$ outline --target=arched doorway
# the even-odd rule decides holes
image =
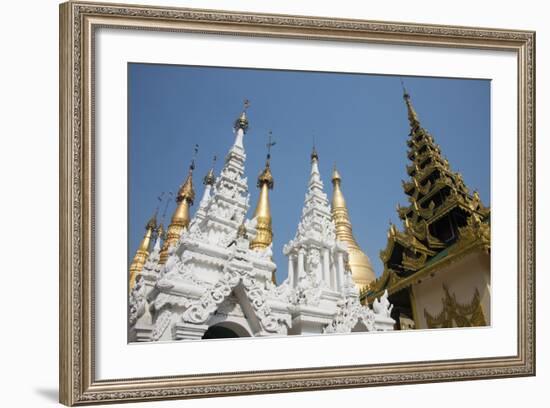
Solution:
[[[237,338],[239,337],[236,332],[226,327],[218,325],[214,325],[216,326],[209,327],[201,339],[210,339],[231,338]]]
[[[250,337],[250,333],[243,327],[239,324],[234,322],[229,322],[226,321],[210,326],[201,339],[212,339],[229,338]]]

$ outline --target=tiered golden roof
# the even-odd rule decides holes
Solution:
[[[129,269],[129,285],[131,291],[135,285],[137,277],[142,270],[147,259],[149,255],[151,243],[155,229],[157,228],[156,211],[155,213],[148,222],[146,226],[146,231],[144,236],[135,254],[132,262]]]
[[[349,265],[352,273],[352,277],[357,287],[361,289],[370,283],[375,280],[375,274],[369,258],[361,249],[353,236],[352,227],[344,196],[341,189],[341,177],[335,166],[332,176],[333,189],[332,204],[332,217],[336,227],[336,236],[338,240],[346,243],[348,247]]]
[[[404,95],[410,127],[407,156],[412,163],[405,168],[411,179],[402,182],[404,191],[408,197],[409,205],[404,207],[397,205],[397,212],[404,225],[402,233],[392,224],[389,230],[386,248],[380,253],[384,266],[384,273],[362,293],[362,298],[369,302],[388,288],[389,293],[402,289],[406,282],[413,282],[412,276],[426,269],[432,260],[447,256],[448,252],[470,239],[475,240],[474,244],[481,246],[488,250],[491,241],[480,237],[486,237],[489,229],[490,209],[484,206],[477,192],[470,193],[460,173],[451,170],[448,160],[442,156],[440,147],[436,144],[433,137],[421,125],[409,95],[405,90]]]
[[[162,249],[160,253],[160,263],[164,264],[168,257],[168,250],[170,246],[176,244],[185,228],[188,227],[190,220],[190,207],[193,203],[195,198],[195,191],[194,191],[192,178],[194,167],[194,162],[191,163],[189,170],[188,175],[184,183],[181,185],[176,197],[177,206],[173,214]]]

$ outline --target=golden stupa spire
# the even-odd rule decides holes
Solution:
[[[401,80],[401,84],[403,89],[403,98],[405,101],[407,108],[408,113],[408,117],[410,125],[413,130],[419,127],[420,126],[420,122],[417,114],[412,103],[410,95],[407,91],[404,85],[403,80]]]
[[[272,219],[271,215],[268,190],[273,189],[274,185],[274,180],[270,169],[271,147],[276,144],[272,140],[272,135],[270,131],[269,136],[269,140],[267,144],[267,154],[265,166],[264,168],[258,177],[257,186],[260,190],[259,198],[254,215],[257,222],[256,226],[257,234],[250,244],[250,248],[254,250],[262,250],[268,247],[272,242],[273,235],[272,228]]]
[[[148,222],[145,227],[146,231],[138,248],[135,254],[132,262],[129,269],[129,285],[131,291],[135,285],[137,276],[142,270],[147,259],[149,255],[150,247],[154,232],[157,227],[157,215],[158,207],[154,214]]]
[[[167,234],[160,255],[160,263],[164,264],[168,257],[168,250],[170,246],[176,244],[185,228],[189,225],[190,219],[190,207],[193,203],[195,198],[192,177],[195,166],[194,158],[198,151],[198,145],[195,145],[194,156],[191,162],[186,180],[184,182],[180,187],[176,197],[177,206],[172,216],[170,225],[167,230]]]
[[[332,207],[332,217],[336,227],[336,236],[338,240],[346,243],[348,247],[349,265],[352,273],[352,277],[356,285],[361,289],[371,282],[375,280],[375,274],[369,259],[367,255],[361,250],[353,235],[352,226],[346,204],[341,188],[341,177],[335,166],[332,177],[333,188]]]

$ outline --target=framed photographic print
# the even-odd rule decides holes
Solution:
[[[66,405],[275,392],[535,375],[534,161],[535,105],[535,32],[142,6],[68,2],[60,6],[60,401]]]

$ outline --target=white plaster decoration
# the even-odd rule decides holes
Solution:
[[[172,316],[172,312],[167,309],[163,309],[160,313],[155,321],[151,335],[151,340],[158,340],[169,326],[171,321]]]
[[[391,305],[388,299],[388,293],[386,289],[383,294],[380,298],[380,301],[379,299],[375,299],[373,303],[373,308],[376,314],[377,314],[383,317],[391,317],[391,312],[393,308],[393,305]]]
[[[183,322],[179,322],[175,324],[174,333],[174,340],[198,340],[202,338],[208,329],[208,325],[199,325],[191,324]]]
[[[128,312],[129,325],[134,326],[138,320],[144,313],[147,306],[145,287],[144,279],[139,275],[136,282],[129,295]]]
[[[360,305],[357,290],[345,265],[347,261],[347,248],[344,243],[337,241],[328,199],[324,191],[316,159],[312,160],[312,166],[302,215],[294,238],[284,246],[283,252],[288,258],[288,278],[278,286],[272,283],[272,275],[278,266],[272,261],[273,250],[271,245],[260,251],[250,250],[250,242],[257,234],[256,219],[246,219],[250,197],[244,170],[246,156],[244,148],[247,120],[242,116],[236,123],[235,140],[225,158],[224,165],[212,186],[206,185],[199,207],[189,226],[181,235],[177,243],[168,249],[168,257],[165,265],[159,265],[161,242],[157,241],[130,295],[129,308],[129,331],[131,340],[144,341],[187,340],[201,339],[210,327],[218,325],[231,329],[237,336],[266,336],[311,333],[383,330],[391,329],[393,320],[387,315],[388,305],[387,298],[380,301],[380,313]]]
[[[362,323],[367,331],[375,331],[375,314],[371,308],[361,305],[357,297],[349,297],[347,298],[342,298],[338,303],[336,316],[330,325],[325,328],[324,333],[348,333],[354,330],[360,322]]]

